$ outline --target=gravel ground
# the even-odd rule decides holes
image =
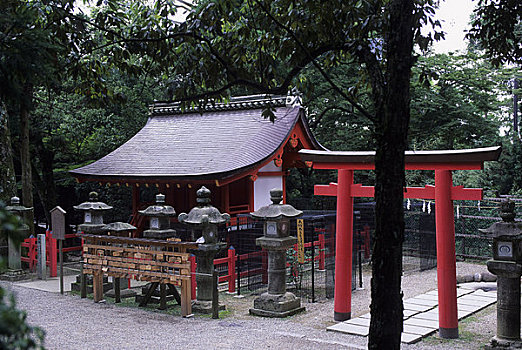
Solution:
[[[27,311],[29,322],[44,329],[46,333],[45,344],[48,349],[234,349],[270,348],[297,349],[366,349],[367,338],[326,331],[326,327],[333,324],[333,300],[314,303],[304,303],[307,312],[285,319],[271,319],[249,316],[247,308],[252,307],[254,295],[239,299],[220,292],[220,301],[227,305],[228,310],[218,321],[199,315],[187,319],[150,309],[93,303],[91,299],[82,299],[75,295],[63,295],[24,288],[2,281],[2,285],[15,293],[18,307]],[[460,322],[460,338],[455,340],[440,339],[436,334],[412,345],[403,345],[403,349],[477,349],[482,347],[495,332],[496,319],[495,304]],[[436,288],[436,269],[405,275],[402,282],[405,299]],[[367,268],[364,280],[365,289],[354,291],[352,299],[352,315],[356,317],[369,311],[369,272]],[[485,265],[458,262],[457,274],[472,274],[486,271]]]

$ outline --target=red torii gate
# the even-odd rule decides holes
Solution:
[[[456,280],[455,234],[454,223],[453,200],[481,200],[483,196],[482,189],[468,189],[461,186],[453,186],[452,177],[452,170],[482,170],[484,161],[497,161],[501,152],[501,146],[494,147],[459,150],[431,151],[405,151],[405,170],[435,170],[435,186],[428,185],[423,188],[406,187],[403,198],[435,199],[438,291],[439,311],[439,335],[444,338],[458,338],[458,326]],[[316,185],[314,189],[314,195],[337,196],[337,217],[334,316],[335,321],[343,321],[351,318],[352,251],[353,235],[353,197],[374,197],[374,187],[353,183],[354,170],[373,170],[375,152],[347,152],[302,150],[298,152],[302,160],[315,169],[338,169],[338,184]]]

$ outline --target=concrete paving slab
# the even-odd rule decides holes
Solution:
[[[421,299],[430,300],[438,302],[438,295],[436,294],[422,294],[415,297],[417,299]]]
[[[416,342],[422,339],[424,337],[421,335],[406,333],[403,332],[401,335],[401,341],[402,343],[411,344]]]
[[[496,302],[496,299],[488,297],[470,294],[471,295],[465,295],[458,299],[458,300],[473,301],[479,303],[491,303]]]
[[[403,324],[403,332],[408,333],[421,335],[425,336],[432,333],[437,329],[433,328],[430,328],[412,325],[407,324]]]
[[[404,303],[404,309],[407,310],[420,311],[422,312],[430,310],[434,306],[429,306],[421,305],[405,302]]]
[[[420,313],[414,316],[414,317],[418,319],[422,319],[434,321],[438,322],[439,317],[438,312],[439,311],[430,311],[428,312]]]
[[[458,288],[457,289],[457,297],[458,297],[468,294],[472,293],[473,291],[468,289]]]
[[[491,298],[496,300],[497,298],[497,291],[489,291],[477,290],[471,294],[470,295],[482,296],[483,297]]]
[[[412,310],[403,310],[403,315],[404,319],[408,318],[412,316],[420,313],[420,311]]]
[[[422,327],[435,329],[435,330],[439,328],[439,324],[438,320],[431,320],[414,317],[404,321],[405,326],[406,325],[410,325]]]
[[[370,318],[363,318],[360,317],[345,321],[342,323],[358,325],[363,326],[369,327],[370,323]]]
[[[414,304],[426,306],[431,308],[436,306],[437,304],[438,306],[438,301],[436,300],[431,300],[414,297],[415,298],[411,298],[404,301],[405,303],[409,303]]]
[[[23,281],[14,283],[15,285],[23,287],[55,293],[60,293],[60,277],[53,277],[46,280]],[[71,291],[71,283],[76,281],[76,276],[70,275],[65,275],[63,279],[64,281],[64,292],[68,292]]]
[[[365,313],[367,314],[364,314],[358,317],[361,318],[366,318],[370,319],[371,315],[370,313]]]
[[[327,331],[334,331],[344,333],[357,335],[366,336],[369,334],[369,327],[360,326],[360,325],[347,324],[343,322],[334,325],[327,328]]]
[[[475,312],[480,309],[477,305],[470,305],[466,304],[458,303],[457,308],[458,310],[469,311]]]
[[[430,291],[424,294],[425,295],[434,295],[438,297],[438,292],[437,290],[434,290]]]

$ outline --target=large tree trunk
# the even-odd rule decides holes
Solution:
[[[34,141],[36,154],[38,155],[41,174],[41,177],[34,161],[33,164],[33,183],[43,208],[47,223],[51,225],[50,216],[50,210],[54,208],[57,204],[57,195],[53,169],[55,155],[53,151],[46,148],[40,135],[37,134]]]
[[[8,112],[5,104],[2,100],[0,103],[0,200],[6,203],[10,204],[10,198],[16,195],[16,180],[14,168],[11,140],[10,132],[8,122]]]
[[[402,247],[404,235],[403,188],[405,184],[404,153],[406,148],[409,119],[410,88],[410,78],[412,62],[413,36],[413,0],[394,0],[389,4],[390,24],[388,34],[385,38],[386,62],[385,83],[381,118],[376,123],[376,133],[377,143],[375,163],[376,177],[375,195],[376,203],[376,225],[372,257],[371,304],[371,318],[368,349],[400,349],[403,315],[401,283],[402,267]]]
[[[22,179],[22,204],[26,207],[33,207],[33,197],[32,174],[30,154],[30,128],[29,113],[32,100],[32,87],[28,83],[24,90],[24,97],[20,105],[20,117],[21,139],[21,148],[20,152]],[[30,232],[34,234],[34,215],[33,211],[27,211],[26,214],[25,219],[30,228]]]

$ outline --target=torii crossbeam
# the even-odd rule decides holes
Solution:
[[[453,186],[452,177],[452,170],[482,170],[484,161],[497,161],[501,152],[501,146],[494,147],[458,150],[430,151],[405,151],[405,170],[435,170],[435,186],[428,185],[423,188],[407,187],[404,192],[404,198],[434,199],[436,212],[437,269],[439,312],[439,335],[444,338],[458,338],[458,325],[456,279],[455,233],[454,223],[453,200],[481,200],[483,196],[482,189],[468,189],[461,186]],[[354,170],[371,170],[375,168],[374,163],[375,152],[343,152],[303,150],[299,151],[302,160],[315,169],[338,169],[338,184],[316,185],[314,191],[315,195],[337,196],[336,252],[334,320],[343,321],[351,318],[351,303],[353,224],[353,197],[374,197],[374,187],[353,183]]]

